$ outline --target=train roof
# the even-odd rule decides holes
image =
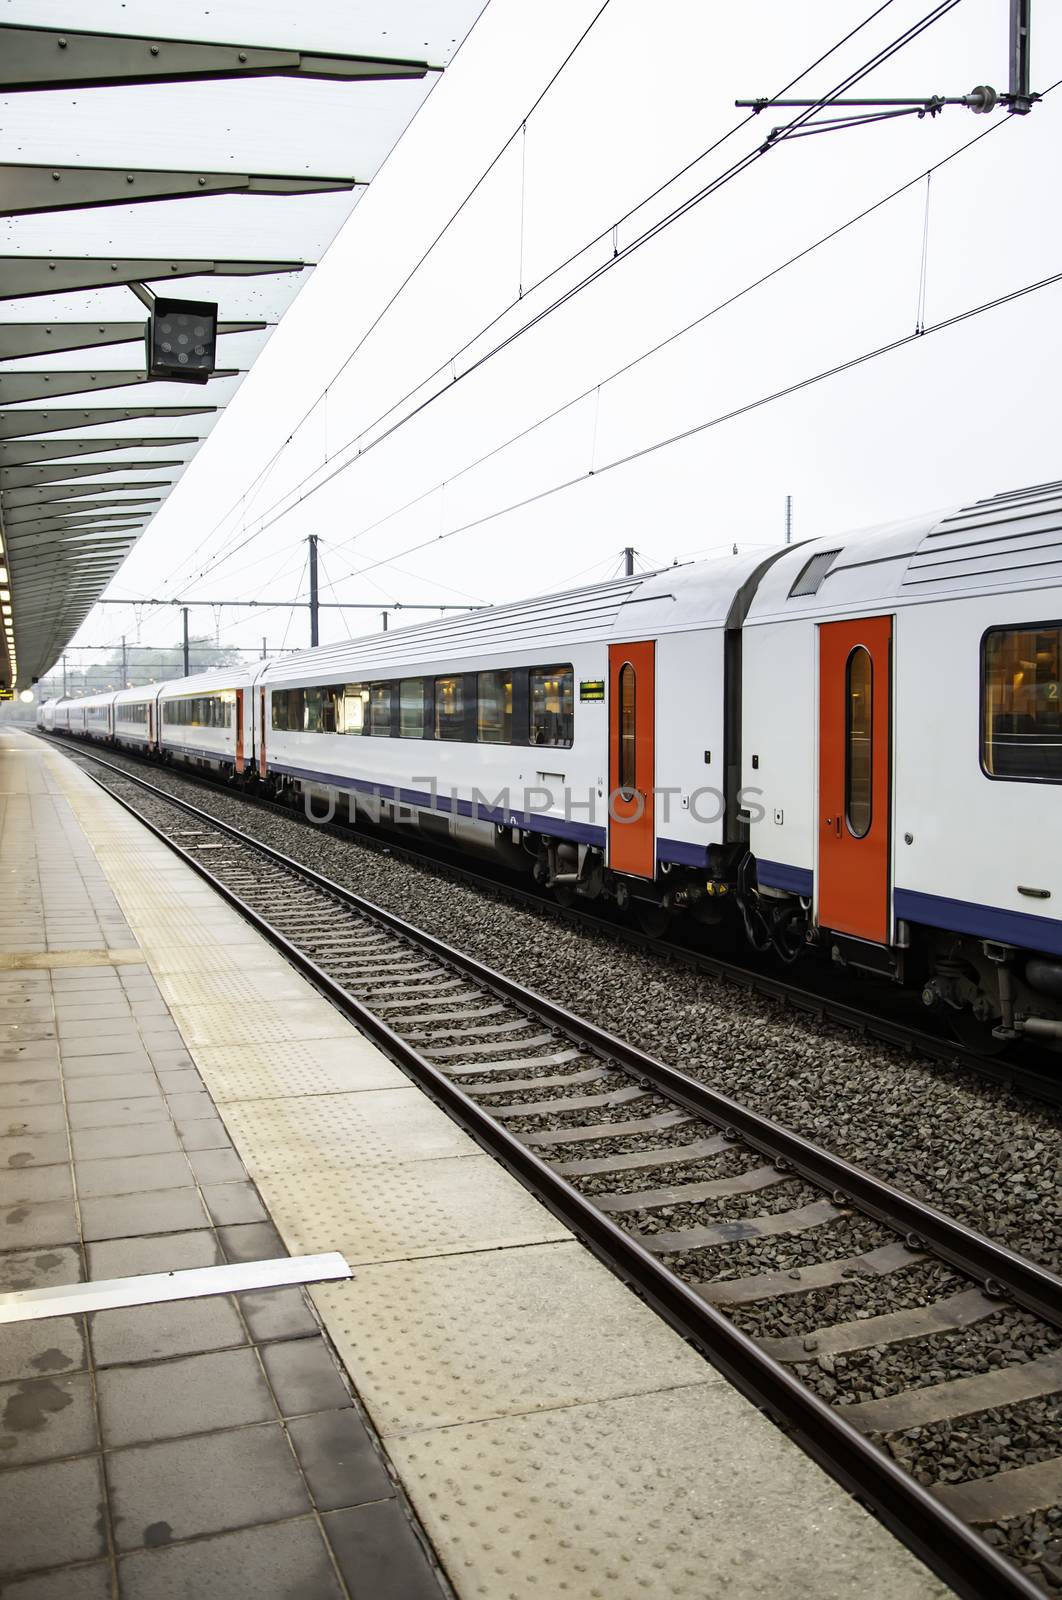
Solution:
[[[1001,493],[960,507],[902,520],[834,538],[823,537],[785,553],[763,577],[749,611],[749,623],[827,612],[832,615],[878,607],[957,599],[974,593],[1062,584],[1062,483],[1054,482]]]
[[[118,691],[108,690],[89,695],[66,697],[65,703],[74,708],[79,708],[109,705],[115,700]]]
[[[302,652],[271,661],[257,680],[263,684],[340,681],[385,668],[388,672],[419,668],[465,656],[506,660],[518,649],[522,657],[556,658],[573,644],[643,636],[647,630],[658,633],[725,624],[733,605],[764,562],[763,553],[746,553],[678,566],[506,604]]]
[[[241,665],[212,669],[181,679],[165,681],[157,686],[159,700],[165,700],[197,694],[245,688],[253,684],[261,669],[262,663],[258,661],[252,670]],[[144,696],[142,688],[139,695]]]

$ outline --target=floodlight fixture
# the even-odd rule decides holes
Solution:
[[[154,297],[146,329],[148,378],[204,384],[212,377],[216,366],[216,350],[219,308],[217,303]]]

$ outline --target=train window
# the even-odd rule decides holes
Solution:
[[[862,646],[857,646],[849,655],[846,667],[845,815],[848,829],[854,838],[863,839],[870,830],[872,814],[873,748],[873,667],[870,653]]]
[[[301,731],[303,726],[303,714],[302,691],[298,689],[272,690],[271,699],[271,726],[276,731]]]
[[[990,630],[984,638],[982,648],[982,674],[981,757],[983,769],[989,777],[1062,783],[1062,622]]]
[[[305,731],[319,733],[335,733],[337,729],[337,703],[342,693],[342,686],[327,685],[320,687],[307,687],[302,691],[304,704],[303,727]]]
[[[425,681],[419,678],[402,680],[400,686],[400,733],[402,738],[415,738],[420,739],[424,737],[424,719]]]
[[[345,735],[360,736],[369,733],[369,713],[370,689],[368,685],[355,683],[342,686],[342,723],[341,730]]]
[[[636,674],[633,665],[628,662],[623,665],[619,675],[618,696],[619,738],[618,786],[629,797],[636,788]]]
[[[447,740],[463,740],[465,732],[464,680],[460,675],[435,679],[435,738]]]
[[[532,667],[529,676],[530,741],[533,745],[558,746],[570,746],[573,741],[574,707],[574,674],[571,666]]]
[[[392,688],[390,682],[371,685],[370,712],[370,733],[375,736],[390,736],[391,728],[391,710]]]
[[[477,737],[479,741],[500,744],[512,743],[513,677],[511,670],[482,672],[477,675]]]

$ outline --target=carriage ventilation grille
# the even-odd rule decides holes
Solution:
[[[1040,580],[1062,580],[1062,483],[1049,483],[988,498],[942,520],[928,533],[911,559],[903,579],[903,586],[946,584],[950,587],[982,586],[987,582],[1005,582],[1016,572]]]
[[[810,596],[816,594],[821,584],[837,558],[841,553],[841,548],[816,553],[810,558],[801,570],[788,593],[790,598]]]

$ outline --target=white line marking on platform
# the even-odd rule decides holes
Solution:
[[[0,1294],[0,1325],[173,1300],[187,1299],[312,1282],[352,1278],[353,1272],[340,1252],[281,1258],[64,1285]]]

